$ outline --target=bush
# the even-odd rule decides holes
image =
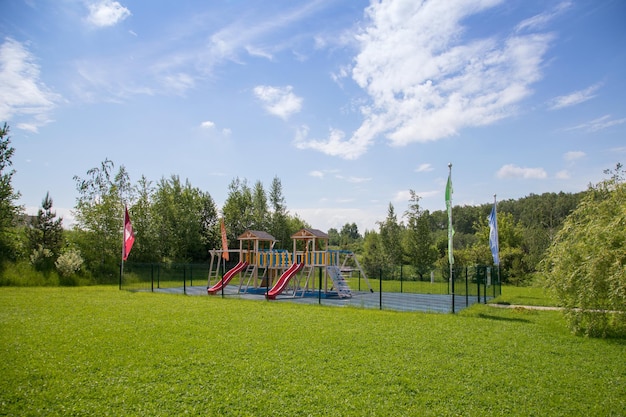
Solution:
[[[558,234],[553,244],[548,250],[543,266],[546,276],[546,282],[562,306],[566,308],[566,319],[571,330],[577,334],[595,337],[604,337],[617,334],[623,334],[626,330],[626,184],[613,181],[604,182],[591,189],[575,211],[566,220],[563,228]]]

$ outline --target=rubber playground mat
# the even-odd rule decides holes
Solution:
[[[263,291],[249,292],[240,292],[238,286],[227,285],[224,289],[224,293],[220,291],[213,295],[207,295],[207,286],[192,286],[154,289],[154,292],[176,294],[184,294],[192,296],[204,296],[216,298],[223,297],[246,299],[268,302],[288,302],[304,304],[316,304],[343,307],[352,306],[350,307],[402,311],[415,311],[445,313],[452,313],[452,296],[445,294],[395,293],[385,292],[362,292],[352,291],[352,297],[342,298],[313,291],[303,294],[281,294],[274,300],[267,300]],[[457,312],[464,308],[479,302],[476,296],[455,295],[454,300],[454,311]]]

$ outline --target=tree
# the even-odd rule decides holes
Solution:
[[[570,214],[547,252],[543,265],[547,285],[565,309],[565,316],[571,330],[577,334],[598,337],[603,337],[614,334],[622,336],[626,335],[626,188],[622,164],[617,164],[615,171],[604,171],[612,177],[590,188],[577,208]]]
[[[161,179],[154,194],[151,211],[153,215],[155,231],[158,243],[157,251],[160,262],[189,262],[206,260],[208,256],[208,250],[217,243],[217,210],[211,196],[192,186],[187,179],[183,185],[178,176],[173,175],[168,179]]]
[[[353,222],[354,223],[345,223],[340,232],[340,237],[341,247],[345,249],[352,249],[355,243],[356,243],[361,239],[361,235],[359,233],[357,225]]]
[[[47,270],[51,269],[60,253],[63,246],[63,235],[62,218],[56,218],[56,212],[52,211],[53,201],[47,192],[36,217],[31,223],[28,232],[29,241],[32,259],[32,254],[45,254],[48,256],[34,256],[36,266],[42,269]]]
[[[15,239],[15,230],[16,220],[21,211],[21,207],[17,206],[15,202],[20,196],[19,192],[14,191],[11,183],[15,171],[11,169],[12,163],[11,159],[14,153],[14,148],[10,146],[9,126],[5,122],[3,126],[0,130],[0,259],[7,260],[16,258],[17,250],[14,245]]]
[[[291,233],[288,219],[289,215],[287,209],[285,199],[283,195],[281,182],[279,178],[275,176],[273,179],[269,194],[269,198],[271,209],[272,209],[269,233],[274,236],[277,240],[275,247],[278,249],[291,249]]]
[[[366,231],[363,242],[363,246],[362,265],[366,276],[376,278],[378,278],[381,271],[385,270],[388,266],[386,263],[379,233],[375,231]]]
[[[437,251],[434,246],[429,224],[428,211],[424,211],[419,204],[420,198],[414,190],[410,190],[410,197],[408,209],[404,214],[407,219],[407,229],[405,243],[405,253],[409,263],[422,280],[424,275],[431,271],[437,258]]]
[[[268,229],[270,221],[270,216],[266,194],[263,186],[261,182],[257,181],[254,186],[252,197],[252,229],[257,230],[264,231]]]
[[[327,233],[328,233],[329,237],[329,246],[340,246],[341,240],[340,234],[336,228],[330,228]]]
[[[388,214],[386,220],[383,222],[379,223],[380,247],[382,251],[384,262],[383,268],[386,275],[392,274],[396,267],[402,264],[402,251],[401,236],[402,228],[398,223],[393,205],[390,202],[388,209]]]
[[[229,185],[229,193],[222,209],[229,242],[236,242],[238,237],[246,231],[250,229],[253,224],[252,193],[245,179],[242,181],[238,178],[234,178]]]
[[[123,166],[118,169],[117,173],[113,174],[115,164],[107,158],[97,167],[92,168],[87,171],[87,178],[74,177],[79,194],[75,209],[75,216],[77,223],[77,228],[83,233],[80,239],[81,253],[87,267],[101,278],[113,283],[119,272],[118,267],[121,256],[121,237],[124,203],[131,200],[133,193],[127,172]]]

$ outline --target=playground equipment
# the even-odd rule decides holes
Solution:
[[[301,297],[321,291],[327,296],[337,296],[342,299],[353,296],[347,281],[355,271],[365,280],[369,289],[373,291],[354,254],[349,251],[334,251],[328,249],[329,236],[320,230],[304,228],[292,235],[293,251],[274,250],[275,239],[268,233],[260,231],[247,231],[239,237],[240,245],[239,251],[228,251],[239,256],[237,265],[226,273],[223,278],[219,279],[220,269],[223,268],[222,251],[216,250],[211,251],[211,264],[209,273],[208,294],[214,294],[230,282],[237,273],[241,275],[238,293],[263,291],[268,299],[273,299],[282,294]],[[316,286],[315,271],[319,271],[320,283]],[[217,268],[213,267],[217,258]]]
[[[259,279],[267,279],[267,274],[271,274],[273,269],[278,269],[282,272],[288,265],[288,260],[284,255],[281,259],[281,251],[272,251],[276,239],[267,232],[248,230],[238,237],[240,244],[239,250],[228,250],[229,258],[231,254],[238,258],[238,263],[220,278],[220,273],[224,271],[226,264],[223,256],[224,250],[210,250],[211,259],[207,287],[208,294],[214,294],[230,282],[236,275],[240,273],[239,292],[244,286],[246,280],[245,289],[258,288],[261,283]],[[268,259],[269,255],[273,255],[271,265]]]
[[[213,294],[220,290],[229,283],[232,278],[248,266],[248,263],[244,261],[239,261],[236,266],[228,271],[221,280],[219,280],[212,286],[207,289],[208,294]]]

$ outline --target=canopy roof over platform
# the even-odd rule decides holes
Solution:
[[[243,234],[238,237],[238,240],[251,240],[264,241],[275,242],[276,240],[272,235],[264,231],[247,230]]]

